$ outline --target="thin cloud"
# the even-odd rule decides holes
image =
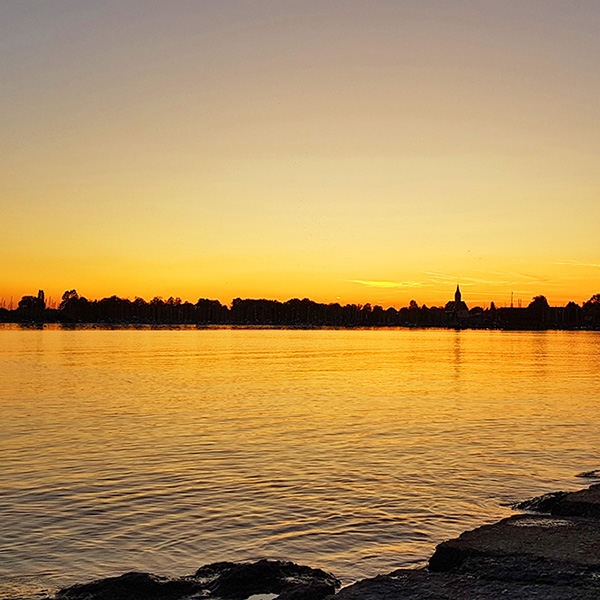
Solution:
[[[380,288],[406,288],[421,287],[429,285],[425,282],[408,281],[400,282],[381,281],[361,280],[347,280],[348,282],[369,287]]]
[[[484,279],[469,277],[455,277],[433,272],[425,272],[426,275],[431,275],[432,277],[428,280],[433,284],[455,286],[459,284],[464,287],[479,284],[499,283],[497,280],[492,281]]]
[[[507,272],[507,274],[515,276],[515,277],[537,282],[546,282],[550,279],[546,276],[532,275],[511,271]]]
[[[434,272],[424,272],[424,274],[430,276],[427,281],[431,284],[441,285],[439,284],[448,285],[455,285],[460,282],[466,281],[466,278],[459,278],[440,273]]]
[[[460,277],[434,272],[425,272],[425,274],[433,277],[429,280],[436,284],[453,285],[459,284],[464,287],[476,285],[495,285],[508,286],[521,285],[525,282],[547,282],[549,278],[541,276],[531,275],[510,271],[506,272],[492,271],[481,271],[483,276],[479,277]],[[493,278],[485,277],[485,275],[497,275],[497,278]]]
[[[600,268],[600,264],[592,263],[585,263],[578,261],[572,260],[570,261],[561,262],[557,262],[555,263],[561,265],[574,266],[585,267],[596,268]]]
[[[501,286],[514,288],[515,293],[520,293],[517,289],[521,290],[521,286],[536,283],[544,283],[551,286],[555,284],[548,277],[510,271],[499,271],[485,270],[478,272],[480,276],[464,277],[459,277],[454,274],[426,271],[421,273],[427,278],[420,281],[401,281],[347,280],[348,282],[372,288],[391,289],[402,289],[430,287],[454,287],[458,284],[463,288],[469,288],[473,286]],[[569,263],[558,263],[572,265],[594,267],[600,268],[600,265],[585,263],[578,263],[574,261]],[[440,295],[448,292],[439,290]]]

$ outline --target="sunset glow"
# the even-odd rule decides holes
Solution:
[[[413,298],[420,304],[441,305],[451,298],[458,281],[467,304],[504,303],[544,293],[551,303],[582,302],[600,291],[600,110],[600,3],[581,1],[527,0],[522,2],[464,1],[295,2],[288,0],[238,2],[219,0],[165,2],[60,0],[3,3],[0,7],[1,150],[3,155],[0,298],[6,303],[41,289],[55,299],[72,287],[85,296],[214,298],[227,303],[236,297],[275,298],[309,297],[318,302],[367,303],[404,307]]]

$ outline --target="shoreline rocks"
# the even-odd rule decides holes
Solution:
[[[511,509],[522,511],[545,512],[550,512],[554,505],[563,499],[569,493],[562,491],[551,492],[511,505]]]
[[[227,600],[244,600],[250,596],[267,594],[276,596],[281,600],[319,600],[335,593],[342,583],[338,579],[322,570],[283,561],[261,560],[254,563],[242,563],[222,562],[206,565],[197,570],[195,574],[178,578],[169,578],[147,573],[131,572],[119,576],[71,586],[58,591],[55,596],[55,600],[180,600],[191,598],[219,598]]]
[[[554,518],[538,515],[523,514],[510,517],[492,525],[487,525],[464,533],[457,538],[439,544],[429,562],[429,570],[433,572],[447,572],[459,569],[463,572],[480,573],[487,564],[493,565],[494,577],[506,579],[513,577],[521,562],[525,567],[524,571],[530,579],[536,575],[535,567],[540,566],[543,578],[547,578],[546,565],[552,563],[572,571],[580,572],[596,567],[600,576],[600,520],[580,517]],[[506,563],[506,574],[502,574],[502,566]]]
[[[514,507],[545,514],[521,514],[512,516],[491,525],[484,525],[438,545],[426,569],[412,570],[399,570],[389,574],[361,581],[344,589],[336,596],[336,600],[452,600],[463,600],[469,598],[480,600],[496,600],[500,597],[515,600],[591,600],[600,598],[600,485],[596,484],[585,490],[547,494],[519,504]]]
[[[573,492],[555,492],[536,497],[514,505],[513,509],[538,512],[546,512],[554,516],[575,516],[595,518],[600,518],[600,484],[593,484],[589,488]]]
[[[576,477],[583,478],[596,479],[600,479],[600,469],[596,470],[595,470],[583,472],[577,474]]]
[[[600,596],[600,483],[575,492],[554,492],[518,504],[513,507],[530,512],[511,516],[493,524],[479,527],[438,545],[426,569],[401,569],[353,584],[336,593],[341,584],[335,576],[320,570],[289,562],[262,560],[255,563],[215,563],[199,568],[195,574],[179,578],[167,578],[145,573],[127,573],[121,576],[73,586],[58,591],[54,600],[183,600],[220,598],[224,600],[243,600],[260,594],[263,600],[461,600],[469,598],[480,600],[497,600],[504,597],[513,600],[597,600]]]
[[[599,596],[600,586],[584,587],[570,585],[507,581],[454,573],[433,573],[424,569],[396,571],[388,575],[380,575],[375,578],[361,581],[347,588],[342,589],[337,596],[330,597],[339,600],[502,600],[597,600]]]

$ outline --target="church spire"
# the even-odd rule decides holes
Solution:
[[[455,294],[455,302],[458,306],[458,303],[460,303],[462,298],[461,292],[458,283],[457,286]]]

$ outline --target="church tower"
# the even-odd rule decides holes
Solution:
[[[445,312],[449,323],[457,323],[465,321],[469,316],[469,310],[467,304],[462,300],[462,296],[459,285],[457,284],[454,296],[454,301],[449,301],[445,307]]]
[[[457,308],[460,304],[462,300],[462,297],[458,283],[457,286],[454,298],[455,298],[455,304]]]

